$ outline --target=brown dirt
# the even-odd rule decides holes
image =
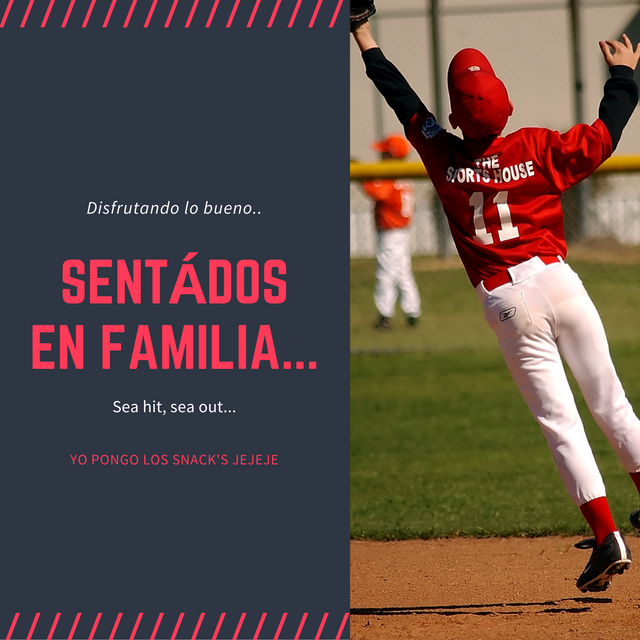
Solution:
[[[549,537],[530,539],[445,539],[424,541],[383,542],[351,541],[351,640],[538,640],[575,639],[594,640],[638,640],[640,636],[640,575],[636,566],[632,566],[624,575],[615,577],[609,590],[603,593],[583,594],[576,589],[575,580],[586,564],[590,551],[575,550],[572,545],[580,538]],[[626,540],[634,556],[640,559],[640,538],[629,535]]]

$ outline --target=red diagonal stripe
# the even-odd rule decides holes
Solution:
[[[57,625],[61,615],[61,613],[57,613],[52,626],[48,635],[47,640],[51,640],[53,636],[53,634]]]
[[[142,619],[143,615],[143,613],[139,613],[135,624],[130,637],[130,640],[134,640],[136,634]]]
[[[127,28],[129,24],[132,15],[135,7],[137,3],[137,0],[133,0],[126,18],[124,23],[123,28]]]
[[[175,640],[177,636],[178,631],[181,625],[182,621],[184,617],[184,613],[181,613],[179,617],[170,640]]]
[[[74,6],[75,2],[75,0],[71,0],[64,19],[62,24],[62,28],[65,28],[66,26],[72,10]]]
[[[194,2],[187,21],[184,28],[188,28],[190,25],[197,6],[199,1],[200,0],[194,0]]]
[[[349,617],[349,613],[345,613],[340,627],[338,633],[336,637],[336,640],[341,640],[341,636]]]
[[[43,21],[41,25],[41,29],[45,27],[52,9],[54,4],[55,0],[50,0],[47,11],[46,12]]]
[[[154,640],[164,614],[160,613],[156,622],[156,624],[151,635],[150,640]]]
[[[6,9],[1,22],[0,23],[0,28],[5,26],[6,21],[14,0],[9,0],[9,2]]]
[[[222,613],[220,617],[212,639],[213,640],[217,640],[218,634],[222,625],[224,619],[226,614]]]
[[[78,613],[76,616],[75,620],[69,635],[68,640],[72,640],[80,619],[82,613]]]
[[[89,8],[85,17],[85,19],[83,23],[82,28],[85,28],[88,23],[96,2],[96,0],[92,0]]]
[[[309,29],[313,27],[318,13],[321,5],[322,5],[322,0],[318,0],[316,7],[309,25]]]
[[[7,636],[5,640],[10,640],[13,632],[17,623],[18,619],[20,615],[21,614],[17,613],[14,616],[12,623]]]
[[[115,636],[116,632],[121,620],[123,613],[119,613],[116,619],[116,621],[109,637],[109,640],[113,640]]]
[[[271,27],[275,19],[278,10],[281,3],[281,0],[277,0],[276,4],[273,11],[269,22],[267,26],[267,29]]]
[[[247,26],[247,29],[251,27],[258,8],[261,0],[257,0],[255,4]]]
[[[151,7],[143,28],[147,28],[149,24],[156,7],[157,3],[158,0],[154,0]]]
[[[242,613],[241,617],[238,624],[234,635],[232,640],[237,640],[242,626],[244,622],[246,615],[246,613]]]
[[[267,615],[266,613],[263,613],[260,621],[255,633],[253,640],[258,640],[259,634],[261,630]]]
[[[30,0],[29,4],[25,13],[22,21],[20,27],[22,28],[24,27],[26,23],[34,3],[34,0]]]
[[[170,24],[177,5],[179,0],[174,0],[168,16],[164,26],[166,28],[168,28]]]
[[[240,0],[236,0],[233,8],[225,28],[229,28],[231,25],[235,16],[236,11],[240,2]]]
[[[301,620],[298,630],[294,639],[295,640],[299,640],[301,633],[308,615],[308,613],[304,613],[304,614]]]
[[[335,11],[334,12],[332,19],[329,26],[331,28],[333,28],[340,10],[342,4],[342,0],[339,0]]]
[[[36,613],[30,629],[28,634],[26,640],[31,640],[32,637],[35,630],[36,625],[40,616],[40,613]]]
[[[215,2],[213,6],[207,22],[206,24],[206,28],[209,28],[214,16],[218,6],[219,2],[219,0],[215,0]]]
[[[317,633],[315,637],[315,640],[320,640],[320,636],[323,629],[326,623],[329,614],[325,613],[322,620]]]
[[[196,640],[197,636],[198,633],[202,623],[205,616],[205,613],[201,613],[198,622],[196,626],[191,640]]]
[[[103,24],[103,28],[107,27],[116,4],[117,0],[112,0],[112,2],[108,11],[107,15]]]
[[[284,613],[282,616],[281,620],[273,640],[279,640],[279,637],[288,613]]]
[[[288,29],[292,27],[296,18],[299,8],[301,4],[302,0],[298,0],[298,1],[291,17],[290,21],[288,25]]]
[[[93,640],[96,631],[100,620],[102,615],[102,613],[98,613],[90,634],[88,640]]]

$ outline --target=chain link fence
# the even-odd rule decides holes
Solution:
[[[438,56],[432,51],[431,5],[438,7],[442,67],[439,74],[442,83],[450,57],[459,49],[473,46],[485,52],[507,87],[516,108],[505,133],[526,126],[541,126],[562,131],[571,127],[583,111],[582,121],[594,121],[607,73],[597,42],[602,39],[619,39],[625,31],[634,43],[640,41],[640,2],[621,1],[541,2],[484,0],[475,4],[461,0],[378,0],[378,12],[371,22],[375,37],[389,59],[397,65],[430,109],[445,96],[439,120],[446,123],[448,101],[445,87],[437,88],[433,66]],[[352,351],[441,350],[464,348],[498,348],[495,339],[484,323],[478,303],[459,261],[431,183],[426,179],[415,179],[416,209],[411,228],[413,266],[423,302],[423,316],[418,328],[406,327],[398,316],[391,331],[373,329],[376,313],[373,302],[375,239],[371,200],[366,196],[359,181],[352,179],[350,197],[351,307]],[[580,275],[601,312],[612,344],[640,341],[640,325],[636,320],[640,307],[640,170],[624,169],[597,173],[584,184],[569,191],[564,197],[565,231],[569,246],[568,260]],[[370,143],[401,130],[393,112],[383,103],[364,73],[359,53],[352,46],[351,155],[355,162],[374,163],[378,161]],[[640,115],[636,112],[626,129],[615,156],[640,156]],[[572,26],[577,26],[579,38],[572,40]],[[413,151],[408,161],[419,160]],[[574,50],[580,55],[578,61],[572,58]]]

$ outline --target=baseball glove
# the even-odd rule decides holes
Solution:
[[[360,24],[364,22],[376,12],[376,8],[373,0],[350,0],[350,31],[353,32]]]

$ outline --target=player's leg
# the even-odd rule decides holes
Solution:
[[[553,302],[548,300],[546,293],[559,293],[559,299],[571,298],[573,287],[564,264],[514,285],[501,286],[485,299],[483,305],[487,319],[497,335],[507,364],[526,402],[541,426],[561,477],[572,499],[578,506],[596,536],[591,557],[575,585],[583,592],[606,590],[613,576],[627,569],[631,561],[631,555],[613,520],[605,495],[605,488],[575,404],[556,343],[556,337],[559,332]]]
[[[554,312],[532,278],[516,285],[506,285],[484,295],[480,292],[487,321],[496,334],[506,363],[526,403],[542,429],[563,482],[571,498],[578,506],[605,495],[605,488],[580,418],[555,340],[556,330]]]
[[[606,335],[599,314],[585,291],[582,296],[568,305],[559,305],[559,320],[564,326],[559,343],[561,353],[574,374],[592,415],[605,434],[633,481],[640,495],[640,422],[626,396],[610,356]],[[631,514],[631,521],[635,528],[640,529],[640,510]]]
[[[413,273],[411,263],[410,232],[408,228],[397,229],[396,240],[396,281],[400,298],[400,305],[402,309],[411,323],[411,319],[417,319],[421,314],[421,303],[419,291]]]
[[[376,261],[376,269],[375,273],[376,281],[374,292],[374,301],[380,317],[378,326],[390,326],[387,321],[395,315],[395,308],[397,297],[397,291],[395,277],[395,258],[394,235],[391,231],[378,231],[377,236]]]

